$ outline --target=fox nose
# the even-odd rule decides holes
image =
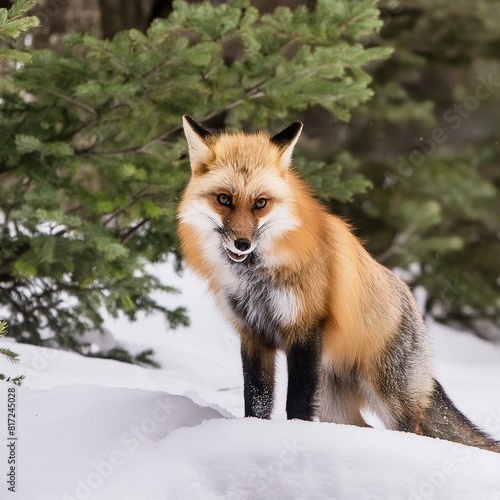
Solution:
[[[248,250],[251,246],[251,242],[248,239],[244,238],[239,238],[234,241],[234,244],[237,250],[244,251]]]

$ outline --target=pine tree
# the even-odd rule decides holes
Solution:
[[[62,52],[32,51],[32,61],[0,82],[0,174],[2,181],[0,188],[0,303],[11,311],[10,333],[21,341],[60,346],[89,354],[89,347],[81,344],[80,335],[90,328],[101,328],[103,307],[113,315],[123,312],[134,320],[139,312],[162,312],[171,328],[188,322],[183,308],[170,309],[166,298],[159,299],[156,292],[173,293],[173,289],[157,280],[148,264],[161,262],[177,250],[175,218],[176,204],[190,171],[179,117],[187,112],[207,127],[280,129],[312,106],[321,106],[339,120],[348,120],[353,109],[373,97],[366,66],[389,55],[390,48],[366,47],[366,41],[382,27],[375,0],[318,0],[315,10],[279,8],[272,14],[263,15],[246,0],[236,0],[213,7],[209,2],[191,5],[177,0],[170,18],[153,22],[146,34],[133,30],[121,32],[110,41],[76,33],[66,38]],[[300,169],[327,199],[347,200],[370,187],[368,181],[355,172],[360,167],[352,155],[346,154],[330,162],[297,158]],[[128,355],[122,351],[115,354],[125,361]],[[144,352],[137,361],[149,359]]]
[[[22,17],[35,6],[37,0],[18,0],[8,9],[0,8],[0,40],[5,46],[0,46],[0,60],[7,59],[24,62],[29,62],[31,56],[26,52],[20,51],[9,47],[10,41],[19,38],[20,35],[39,25],[39,20],[36,16]],[[0,355],[13,362],[18,362],[18,355],[12,351],[6,348],[0,348]],[[25,376],[20,376],[12,378],[0,373],[0,380],[11,382],[17,385],[20,385]],[[4,337],[7,333],[8,329],[8,325],[6,321],[0,320],[0,338]]]
[[[25,63],[30,60],[30,56],[28,52],[14,49],[10,46],[13,40],[17,39],[23,34],[40,24],[39,19],[35,16],[25,16],[36,4],[38,0],[18,0],[8,9],[0,8],[0,38],[4,46],[0,46],[0,59],[11,59]]]
[[[483,337],[500,339],[500,259],[499,221],[500,205],[500,150],[498,136],[500,125],[500,73],[498,63],[500,36],[497,23],[500,13],[499,3],[487,0],[475,2],[445,0],[437,3],[426,0],[417,0],[411,4],[384,2],[380,5],[385,25],[380,34],[371,39],[373,44],[394,47],[393,57],[372,67],[374,99],[357,109],[349,126],[349,139],[343,144],[338,144],[334,155],[350,153],[361,163],[360,173],[372,182],[374,189],[343,209],[356,224],[372,252],[386,265],[406,269],[414,286],[423,286],[428,292],[427,312],[439,320],[468,327]]]

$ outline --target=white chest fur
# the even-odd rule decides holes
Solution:
[[[217,298],[227,315],[238,325],[246,328],[257,335],[262,336],[279,347],[284,329],[295,324],[300,314],[300,302],[294,290],[290,287],[276,282],[271,279],[263,267],[257,265],[244,267],[234,263],[224,274],[224,284]]]

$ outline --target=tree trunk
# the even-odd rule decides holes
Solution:
[[[144,32],[155,17],[167,17],[171,11],[172,1],[156,0],[41,0],[32,12],[40,18],[42,27],[33,31],[33,48],[49,48],[57,50],[61,45],[62,38],[67,34],[73,32],[89,32],[99,38],[111,38],[119,31],[126,29],[135,28]]]

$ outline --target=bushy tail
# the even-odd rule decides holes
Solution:
[[[494,440],[478,428],[456,408],[445,392],[441,385],[435,379],[431,406],[425,410],[423,421],[421,422],[420,429],[421,433],[426,436],[443,439],[500,453],[500,443]]]

